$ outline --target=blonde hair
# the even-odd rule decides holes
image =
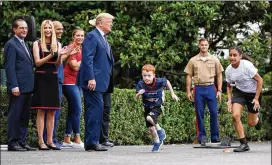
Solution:
[[[89,23],[93,26],[97,26],[102,20],[106,18],[110,19],[114,19],[115,17],[108,13],[101,13],[98,15],[97,16],[95,19],[89,20]]]
[[[41,43],[41,47],[42,51],[47,52],[51,51],[49,49],[48,51],[45,40],[44,28],[46,24],[49,24],[50,25],[52,29],[51,42],[51,48],[53,52],[57,52],[58,45],[54,27],[53,22],[49,20],[44,20],[41,25],[41,40],[40,38]]]
[[[62,23],[58,21],[52,21],[52,22],[54,26],[55,29],[57,25],[62,25]]]

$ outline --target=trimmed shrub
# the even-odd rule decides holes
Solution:
[[[152,143],[152,139],[147,130],[143,116],[144,110],[141,100],[135,100],[135,90],[129,89],[118,89],[116,88],[113,94],[110,128],[109,127],[110,139],[121,145],[139,145]],[[193,104],[187,100],[186,93],[177,90],[176,93],[180,99],[179,103],[171,100],[169,91],[166,91],[166,101],[163,106],[163,112],[159,119],[159,124],[166,130],[167,136],[165,142],[166,144],[179,143],[192,143],[196,138],[196,119]],[[271,140],[271,133],[272,129],[271,124],[272,113],[271,108],[271,96],[264,96],[263,98],[261,111],[263,124],[262,128],[259,132],[254,128],[250,128],[247,124],[247,114],[246,108],[243,113],[242,120],[244,126],[246,137],[250,140],[256,141],[257,140]],[[226,100],[226,96],[223,94],[223,103],[218,106],[222,109],[219,115],[219,121],[220,137],[227,136],[232,137],[236,136],[233,125],[231,113],[227,112]],[[1,117],[0,139],[2,144],[7,144],[7,123],[8,103],[8,99],[5,88],[1,86],[1,109],[0,113]],[[29,124],[28,139],[30,145],[37,146],[36,115],[36,111],[32,110]],[[59,141],[62,141],[64,136],[67,105],[65,97],[63,97],[61,115],[58,126],[57,135]],[[209,119],[209,113],[207,108],[205,116],[205,124],[207,136],[210,136]],[[81,135],[83,140],[84,134],[84,121],[83,117],[84,113],[84,106],[81,121]]]

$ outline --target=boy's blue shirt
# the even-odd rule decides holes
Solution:
[[[161,106],[162,102],[162,95],[163,89],[166,85],[167,83],[167,79],[165,78],[155,78],[153,81],[153,83],[149,85],[145,84],[143,80],[140,80],[137,85],[136,88],[136,92],[137,94],[139,90],[144,89],[146,93],[142,94],[142,100],[145,106],[149,107],[156,106]]]

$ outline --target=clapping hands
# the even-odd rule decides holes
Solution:
[[[65,46],[60,50],[60,55],[69,54],[73,49],[73,47]]]
[[[69,56],[74,54],[80,51],[80,47],[79,46],[75,48],[74,47],[73,45],[69,45],[71,46],[66,46],[61,49],[60,51],[60,55],[64,55],[65,54]]]
[[[59,56],[58,55],[58,53],[56,51],[55,53],[52,47],[51,46],[50,53],[52,56],[53,57]]]
[[[80,46],[76,46],[78,47],[72,49],[72,51],[68,54],[71,55],[75,54],[79,52],[80,52],[81,49]]]

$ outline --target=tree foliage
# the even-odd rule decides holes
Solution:
[[[271,58],[271,31],[272,27],[271,22],[272,15],[271,2],[264,1],[252,2],[248,1],[240,2],[224,2],[220,1],[216,2],[154,2],[150,1],[134,2],[127,2],[123,1],[115,2],[83,2],[19,2],[10,2],[4,1],[2,6],[0,6],[0,44],[2,48],[11,35],[11,30],[12,18],[17,15],[32,15],[35,17],[37,30],[39,32],[41,22],[45,19],[60,20],[64,25],[66,30],[62,42],[66,45],[71,39],[71,30],[76,27],[81,27],[87,32],[93,29],[88,23],[89,20],[94,18],[99,12],[108,12],[115,16],[113,31],[108,37],[113,49],[114,56],[116,60],[115,73],[117,86],[123,88],[132,88],[140,77],[140,70],[142,65],[146,63],[151,63],[155,65],[157,70],[156,74],[167,78],[171,81],[173,85],[179,89],[184,89],[185,83],[183,70],[189,59],[198,52],[197,45],[197,40],[201,37],[205,37],[209,39],[211,51],[216,53],[218,49],[227,48],[234,45],[240,45],[247,54],[257,61],[259,69],[262,75],[268,72],[271,68],[271,63],[267,66],[266,59]],[[250,33],[249,23],[259,24],[260,32]],[[225,67],[229,62],[222,58],[221,60]],[[237,35],[243,35],[245,38],[238,38]],[[1,55],[1,64],[3,60]]]

